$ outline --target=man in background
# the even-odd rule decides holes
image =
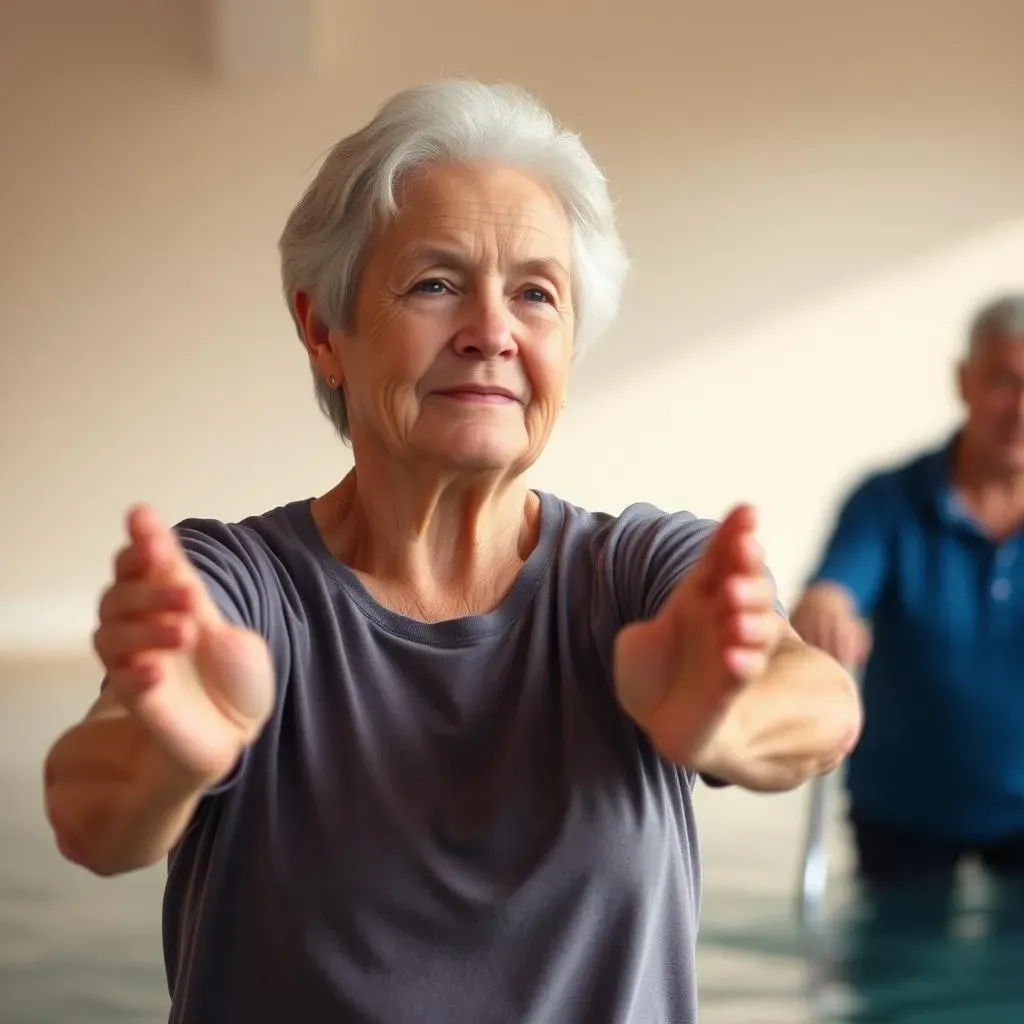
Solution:
[[[1003,297],[982,308],[970,326],[967,348],[957,372],[966,417],[957,433],[939,448],[867,477],[847,496],[821,561],[792,618],[802,637],[848,665],[862,667],[865,731],[846,768],[851,822],[860,879],[872,886],[887,886],[913,880],[953,880],[957,866],[966,856],[978,857],[994,873],[1024,877],[1024,294]]]

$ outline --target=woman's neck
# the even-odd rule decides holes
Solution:
[[[365,585],[381,603],[407,615],[430,620],[487,612],[500,603],[540,537],[540,501],[520,479],[500,481],[454,477],[446,480],[420,479],[406,472],[401,480],[389,480],[353,470],[332,490],[314,502],[313,514],[328,549],[360,576]]]

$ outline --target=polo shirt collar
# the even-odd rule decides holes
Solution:
[[[924,467],[923,483],[927,500],[933,505],[942,520],[949,525],[978,531],[953,484],[953,468],[956,451],[962,432],[958,429],[947,441],[944,445],[926,458]]]

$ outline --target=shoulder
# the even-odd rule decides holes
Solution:
[[[306,549],[297,527],[297,510],[302,503],[294,503],[237,521],[193,517],[182,520],[174,526],[174,531],[186,555],[201,577],[225,615],[241,624],[265,633],[269,600],[292,574],[287,570]]]
[[[701,517],[689,511],[667,511],[647,502],[629,504],[618,514],[590,511],[561,499],[555,498],[562,506],[564,523],[563,544],[585,542],[595,549],[617,549],[623,546],[649,551],[665,544],[684,543],[705,540],[718,526],[717,521]]]
[[[581,573],[585,570],[595,599],[613,599],[622,622],[651,615],[674,585],[699,558],[719,523],[687,511],[667,511],[647,502],[632,503],[617,514],[589,511],[557,498],[563,507],[563,526],[560,553],[570,572]]]
[[[942,476],[948,455],[946,449],[917,453],[910,457],[876,466],[865,472],[847,492],[845,504],[894,511],[904,506],[916,496],[935,487]]]
[[[212,518],[189,517],[175,524],[174,531],[186,554],[199,569],[219,567],[224,570],[259,575],[264,571],[267,561],[274,549],[280,547],[282,536],[282,515],[287,515],[286,509],[276,509],[238,521],[228,521]]]
[[[615,519],[611,536],[616,542],[638,544],[651,550],[666,545],[678,546],[703,545],[718,526],[718,522],[685,510],[667,511],[648,503],[638,503],[627,506]]]

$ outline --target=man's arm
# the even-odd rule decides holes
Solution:
[[[869,615],[878,597],[887,573],[892,521],[897,494],[897,479],[892,473],[872,475],[854,489],[842,504],[821,559],[810,579],[811,584],[831,583],[840,586],[851,595],[860,614]]]
[[[858,740],[863,720],[858,690],[852,677],[829,655],[804,643],[784,621],[782,637],[769,661],[766,671],[738,693],[691,767],[714,780],[761,792],[792,790],[810,778],[831,771],[848,755]]]
[[[890,473],[871,477],[854,490],[842,507],[823,555],[792,615],[793,626],[802,638],[847,665],[858,666],[867,659],[871,641],[866,621],[872,613],[887,576],[896,481]]]

